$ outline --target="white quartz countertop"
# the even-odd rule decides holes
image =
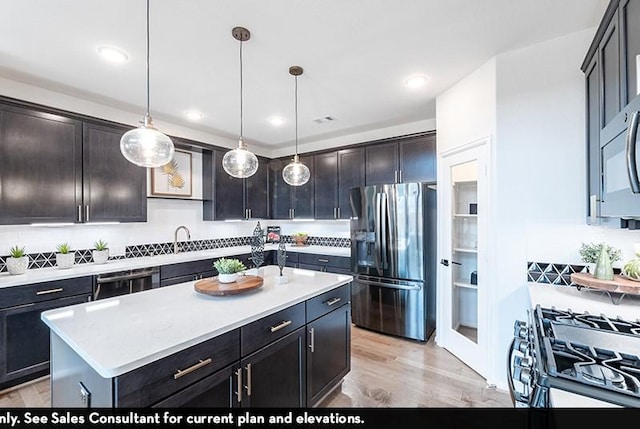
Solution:
[[[603,314],[611,318],[619,317],[624,319],[633,320],[640,320],[640,296],[636,295],[626,295],[618,305],[613,304],[608,295],[604,292],[593,289],[583,288],[580,290],[571,286],[555,286],[547,284],[533,283],[528,283],[528,289],[532,307],[535,307],[538,303],[543,307],[555,307],[561,310],[565,310],[569,309],[575,312],[588,312],[592,314]],[[619,295],[613,295],[617,302]]]
[[[283,274],[288,278],[288,284],[275,284],[279,271],[278,266],[265,266],[263,270],[264,285],[260,289],[244,294],[217,297],[201,294],[194,290],[195,281],[42,312],[41,318],[51,329],[103,377],[108,378],[117,376],[202,342],[352,281],[352,276],[289,268],[284,268]]]
[[[190,252],[115,260],[111,260],[104,264],[89,263],[85,264],[80,264],[68,269],[51,268],[35,269],[28,270],[25,274],[17,275],[12,275],[6,272],[0,274],[0,288],[86,276],[132,269],[156,266],[213,258],[217,258],[241,254],[250,253],[251,246],[237,246]],[[326,255],[350,257],[350,248],[310,245],[305,247],[286,244],[286,252],[311,253]],[[265,251],[277,250],[277,244],[265,244]]]

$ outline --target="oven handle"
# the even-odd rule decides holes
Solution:
[[[131,273],[123,275],[118,275],[110,277],[106,276],[105,277],[99,276],[97,277],[96,282],[98,284],[108,283],[111,282],[125,280],[130,280],[147,277],[155,273],[157,269],[152,269],[143,271]]]

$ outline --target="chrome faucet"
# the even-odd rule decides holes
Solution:
[[[187,240],[190,240],[191,238],[189,229],[185,226],[182,225],[177,227],[174,233],[174,253],[178,253],[179,252],[179,248],[177,239],[178,233],[180,229],[184,229],[186,232],[187,236]]]

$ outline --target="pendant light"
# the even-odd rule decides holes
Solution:
[[[297,79],[303,72],[303,68],[298,66],[293,66],[289,68],[289,73],[294,76],[295,80],[295,153],[293,161],[283,168],[282,174],[284,181],[291,186],[301,186],[308,182],[310,178],[310,171],[308,167],[299,161],[298,150],[298,86]]]
[[[249,40],[250,36],[250,32],[246,28],[240,27],[235,27],[232,31],[232,35],[235,39],[240,41],[240,134],[238,148],[228,151],[224,156],[222,162],[223,167],[226,172],[233,177],[238,178],[246,178],[255,174],[258,168],[258,160],[255,154],[249,151],[246,146],[243,139],[243,77],[242,46],[243,42]]]
[[[152,168],[163,166],[173,159],[174,151],[174,145],[170,138],[153,127],[152,120],[149,111],[149,0],[146,0],[146,7],[147,12],[146,23],[146,74],[147,84],[146,113],[143,120],[143,124],[138,128],[129,131],[124,134],[120,141],[120,150],[124,157],[129,161],[139,166]]]

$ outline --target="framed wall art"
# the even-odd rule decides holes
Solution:
[[[192,153],[180,150],[175,150],[173,159],[166,165],[152,169],[151,174],[151,195],[157,196],[180,197],[192,197]]]

